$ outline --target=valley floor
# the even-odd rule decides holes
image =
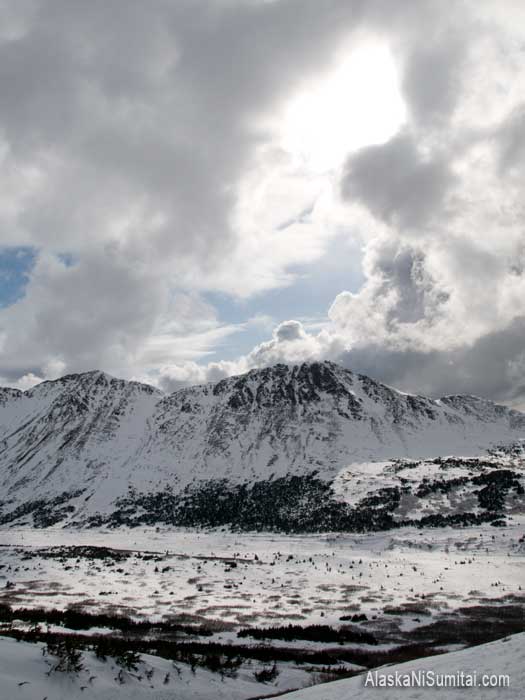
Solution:
[[[435,612],[518,594],[524,581],[525,547],[525,521],[516,520],[508,527],[438,528],[425,530],[406,528],[382,533],[319,535],[239,534],[219,531],[205,532],[145,529],[98,531],[10,529],[0,530],[0,601],[19,607],[61,607],[80,602],[86,610],[107,607],[127,614],[157,618],[168,615],[194,622],[215,620],[236,625],[264,625],[288,622],[303,624],[332,624],[350,613],[380,614],[385,608],[411,604]],[[101,547],[118,550],[123,559],[107,557],[94,558],[70,547]]]
[[[97,697],[150,697],[147,683],[128,677],[129,691],[123,694],[117,667],[95,657],[86,639],[125,634],[106,625],[86,624],[69,629],[63,620],[51,623],[42,610],[72,610],[166,623],[141,634],[154,652],[158,640],[201,654],[239,659],[235,672],[215,673],[203,666],[193,674],[185,661],[175,671],[170,661],[145,653],[136,630],[132,635],[141,654],[143,669],[155,668],[154,698],[173,697],[160,679],[182,680],[192,691],[176,697],[256,698],[390,663],[489,641],[525,630],[524,608],[525,520],[515,517],[508,526],[430,529],[404,528],[384,533],[304,535],[255,534],[151,528],[126,530],[0,529],[0,634],[30,638],[42,645],[48,635],[80,635],[85,660],[104,694]],[[46,692],[29,695],[29,684],[20,685],[10,698],[44,698],[49,689],[46,678],[56,677],[63,694],[49,693],[49,698],[69,698],[68,683],[78,683],[67,675],[45,675],[46,656],[34,657],[37,646],[5,638],[0,655],[0,677],[12,673],[12,683],[24,683],[23,668],[33,668]],[[339,695],[307,695],[303,697],[349,697],[357,678]],[[279,627],[268,636],[261,628]],[[81,697],[89,697],[89,682]]]

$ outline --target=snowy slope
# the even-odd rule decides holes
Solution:
[[[160,392],[147,385],[115,379],[101,372],[91,372],[79,375],[69,375],[58,380],[45,382],[24,393],[18,392],[12,395],[0,405],[0,450],[2,489],[5,501],[14,496],[16,503],[32,498],[51,496],[67,491],[75,491],[86,488],[97,489],[108,488],[104,482],[115,477],[115,467],[120,467],[136,454],[145,429],[146,419],[161,396]]]
[[[90,372],[43,383],[26,392],[8,389],[0,390],[0,479],[2,512],[24,514],[24,505],[40,499],[63,518],[72,512],[82,517],[94,512],[110,512],[116,499],[126,494],[129,486],[140,492],[156,492],[169,486],[178,492],[190,483],[211,479],[225,479],[232,483],[260,481],[291,474],[304,475],[317,471],[320,478],[331,480],[349,464],[399,457],[425,458],[443,454],[474,455],[497,443],[510,443],[525,435],[525,414],[470,396],[451,396],[436,400],[405,394],[328,362],[292,366],[278,365],[206,385],[182,389],[168,396],[147,385],[115,379],[101,372]]]
[[[426,457],[444,454],[472,455],[494,443],[514,440],[525,435],[525,415],[472,396],[456,396],[435,400],[399,392],[364,376],[355,374],[329,362],[290,367],[279,365],[221,381],[217,384],[181,390],[162,400],[156,406],[143,454],[162,469],[173,470],[173,459],[177,461],[176,473],[184,482],[194,476],[202,478],[218,475],[244,479],[303,472],[309,468],[331,477],[340,467],[353,461],[397,457]]]
[[[509,680],[508,688],[503,686],[507,679],[488,678],[486,682],[499,682],[501,687],[444,687],[373,687],[374,671],[370,673],[368,686],[365,686],[367,673],[353,678],[324,684],[283,695],[283,700],[351,700],[355,699],[366,700],[379,697],[391,700],[419,700],[423,698],[431,698],[435,700],[452,700],[456,698],[475,697],[479,700],[491,700],[496,699],[517,700],[523,698],[525,683],[525,667],[523,660],[525,645],[525,634],[518,634],[507,638],[467,649],[396,665],[392,665],[378,669],[378,674],[410,674],[414,672],[433,672],[435,680],[445,674],[454,675],[458,672],[469,674],[477,673],[476,682],[480,684],[485,683],[483,676],[508,676]]]
[[[83,669],[76,674],[50,670],[57,661],[55,657],[43,654],[45,645],[41,643],[35,644],[0,636],[0,700],[87,700],[186,700],[244,700],[269,691],[280,692],[306,683],[307,675],[304,671],[292,669],[280,679],[278,685],[269,687],[256,681],[254,677],[254,668],[241,669],[237,677],[232,678],[200,668],[193,673],[187,664],[172,662],[156,656],[143,654],[136,670],[124,671],[109,656],[106,662],[98,659],[92,651],[84,651],[82,655]]]
[[[145,654],[136,672],[126,672],[121,676],[122,684],[118,679],[119,668],[109,659],[105,662],[97,659],[92,652],[83,652],[84,669],[78,673],[47,673],[54,660],[42,654],[43,644],[31,644],[0,637],[0,700],[41,700],[46,697],[56,700],[85,700],[91,698],[110,700],[125,698],[129,700],[167,700],[175,697],[181,700],[219,700],[223,698],[234,700],[272,695],[287,687],[304,683],[304,672],[291,670],[279,688],[255,682],[252,673],[241,672],[237,678],[224,678],[200,668],[194,676],[185,664],[178,664],[179,672],[165,659]],[[412,700],[424,698],[446,700],[471,696],[481,700],[505,699],[514,700],[522,699],[525,680],[525,667],[523,663],[523,651],[525,647],[525,634],[517,634],[502,640],[459,651],[376,669],[378,673],[403,674],[422,671],[436,674],[477,673],[477,679],[481,684],[483,674],[503,676],[502,682],[509,678],[509,687],[423,688],[395,688],[365,687],[366,673],[349,679],[322,684],[281,695],[285,700],[366,700],[379,697],[395,700]],[[152,674],[150,680],[146,676],[146,671]]]

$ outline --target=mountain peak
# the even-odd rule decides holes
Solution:
[[[82,509],[108,508],[131,487],[141,490],[171,489],[181,491],[194,482],[222,479],[237,483],[315,473],[329,480],[356,461],[429,457],[445,454],[467,455],[523,437],[525,415],[472,397],[448,397],[438,400],[403,393],[327,360],[257,369],[213,383],[180,389],[168,396],[149,385],[117,379],[99,370],[73,374],[43,383],[26,392],[6,391],[0,405],[0,487],[15,504],[33,499],[35,493],[53,499],[82,491]]]
[[[296,405],[311,402],[319,402],[324,394],[343,396],[351,393],[350,388],[353,382],[353,374],[331,362],[306,362],[294,365],[278,364],[269,367],[253,369],[244,374],[226,378],[211,386],[213,396],[228,395],[228,404],[232,409],[248,405],[263,407],[286,404]]]
[[[89,391],[101,389],[106,391],[117,390],[123,390],[127,387],[142,391],[149,394],[157,394],[160,398],[164,393],[150,385],[132,380],[126,380],[117,378],[101,370],[90,370],[85,372],[68,374],[53,380],[46,380],[23,392],[28,396],[38,395],[47,391],[57,389],[64,390],[68,390],[74,387],[77,391]]]

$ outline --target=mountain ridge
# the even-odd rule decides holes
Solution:
[[[0,386],[0,398],[3,393],[11,393],[18,396],[31,395],[34,390],[45,385],[63,384],[70,381],[86,378],[106,379],[106,381],[137,385],[148,388],[163,396],[168,396],[182,391],[206,387],[213,387],[219,384],[226,383],[276,370],[289,370],[293,372],[308,367],[324,366],[338,369],[357,378],[369,380],[403,396],[417,397],[438,403],[443,400],[459,397],[466,399],[473,399],[503,407],[518,414],[525,415],[525,412],[513,408],[476,394],[447,394],[437,397],[430,397],[420,393],[408,392],[371,377],[343,367],[332,361],[326,360],[291,364],[277,363],[267,367],[251,369],[241,374],[229,376],[215,382],[205,382],[181,387],[171,392],[165,392],[152,384],[133,379],[124,379],[113,375],[103,370],[96,369],[63,375],[54,379],[45,379],[27,389],[21,389],[9,386]]]
[[[499,444],[511,444],[525,434],[525,414],[479,397],[454,395],[436,399],[405,393],[328,361],[287,365],[280,364],[165,394],[148,384],[118,379],[98,370],[66,376],[41,383],[24,392],[0,390],[0,485],[2,492],[0,520],[38,500],[48,504],[57,501],[58,512],[70,507],[71,517],[88,518],[97,513],[111,513],[130,490],[144,494],[179,493],[223,482],[232,485],[266,484],[271,480],[314,477],[329,485],[343,472],[348,476],[348,466],[377,460],[434,458],[441,455],[475,456]]]

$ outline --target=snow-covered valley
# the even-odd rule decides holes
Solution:
[[[177,691],[177,697],[262,697],[355,673],[390,663],[485,642],[525,630],[524,607],[525,519],[517,517],[505,528],[484,527],[423,529],[407,528],[399,532],[354,534],[289,535],[159,528],[79,531],[59,529],[5,529],[0,531],[0,601],[3,633],[43,644],[50,634],[77,639],[90,672],[45,675],[46,658],[25,650],[40,675],[18,693],[21,698],[38,698],[33,687],[56,693],[48,697],[75,697],[81,685],[100,697],[164,698]],[[113,661],[101,665],[92,652],[99,637],[131,640],[141,652],[141,664],[130,674]],[[191,649],[196,658],[242,659],[234,669],[210,671],[205,662],[192,672],[181,650]],[[23,682],[22,666],[14,675],[8,652],[0,660],[0,676]],[[122,618],[144,623],[141,628],[115,628],[111,622]],[[155,682],[143,682],[150,668],[154,668]],[[56,610],[66,611],[63,618],[56,618]],[[162,685],[167,673],[172,685]]]
[[[136,529],[76,531],[56,529],[35,530],[23,529],[0,530],[0,599],[18,607],[66,607],[74,602],[92,613],[106,608],[125,614],[159,619],[168,615],[185,622],[267,626],[275,623],[334,624],[343,616],[364,612],[368,618],[381,613],[386,607],[413,606],[427,609],[430,616],[459,606],[517,595],[522,584],[525,554],[525,519],[518,519],[505,529],[490,527],[422,529],[411,528],[385,533],[305,535],[256,534],[160,529]],[[431,619],[424,615],[422,624]]]
[[[164,396],[154,388],[93,372],[46,382],[26,392],[2,389],[0,416],[0,700],[91,697],[108,698],[259,698],[322,683],[314,698],[351,697],[363,689],[361,673],[389,664],[432,663],[437,652],[475,653],[486,643],[511,635],[507,646],[495,646],[499,655],[522,647],[525,628],[525,415],[469,395],[433,399],[405,394],[327,362],[269,368]]]

